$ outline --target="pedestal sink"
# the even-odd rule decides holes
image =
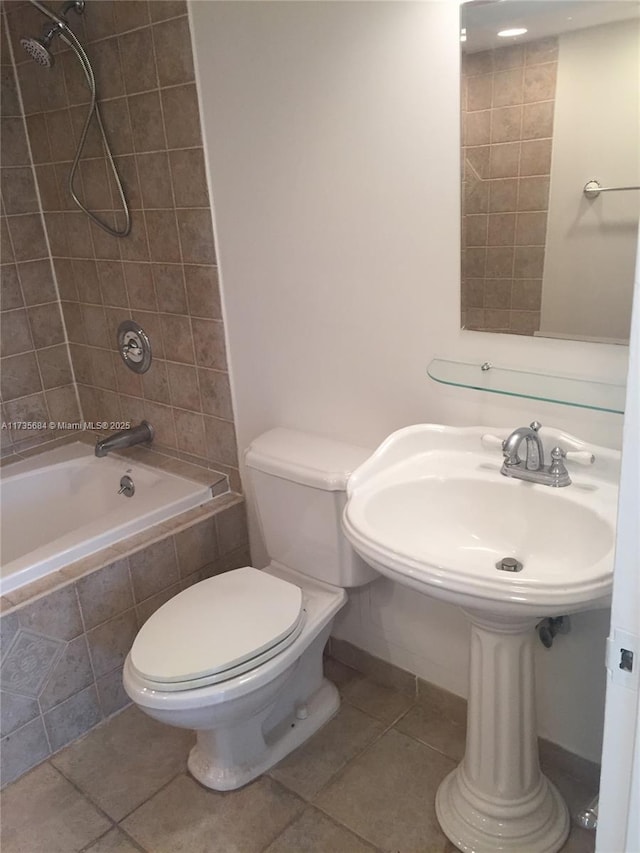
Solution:
[[[588,446],[571,436],[549,428],[540,433],[548,448],[558,444],[567,451],[591,451],[596,461],[589,469],[568,466],[573,483],[561,489],[501,476],[501,451],[483,447],[482,436],[492,432],[506,437],[510,430],[417,425],[393,433],[350,478],[343,522],[345,534],[357,552],[380,573],[423,593],[461,607],[471,622],[470,676],[466,752],[462,763],[442,782],[436,797],[436,812],[444,832],[459,849],[476,853],[544,853],[559,850],[569,833],[568,809],[557,791],[541,772],[538,759],[533,664],[534,627],[540,618],[607,606],[612,583],[619,453],[605,448]]]

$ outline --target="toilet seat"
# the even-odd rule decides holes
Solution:
[[[303,629],[305,616],[302,590],[293,583],[250,567],[243,567],[200,582],[185,590],[162,606],[144,624],[134,642],[130,655],[131,668],[150,688],[165,692],[188,690],[227,680],[254,669],[277,655],[297,638]]]

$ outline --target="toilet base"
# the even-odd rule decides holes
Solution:
[[[201,730],[197,732],[197,742],[189,754],[188,769],[195,779],[206,787],[221,791],[232,790],[242,787],[272,767],[311,736],[337,713],[340,703],[338,690],[332,683],[323,678],[321,685],[305,705],[301,712],[307,716],[294,713],[282,721],[264,737],[255,719],[242,723],[231,732],[227,729],[226,736],[227,742],[221,744],[219,733],[215,730]],[[245,756],[244,760],[238,758],[240,754]]]

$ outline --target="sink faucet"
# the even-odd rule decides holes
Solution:
[[[153,426],[144,419],[138,426],[117,432],[106,438],[97,441],[95,447],[95,456],[100,457],[104,457],[111,451],[123,449],[145,442],[149,443],[153,440],[154,432]]]
[[[566,453],[559,447],[554,447],[551,453],[551,462],[548,466],[544,466],[544,451],[542,442],[538,433],[541,427],[540,422],[534,421],[527,427],[516,428],[503,443],[502,447],[504,458],[501,473],[506,476],[556,487],[561,487],[569,485],[571,481],[564,463]],[[521,459],[518,452],[523,442],[527,442],[525,460]]]

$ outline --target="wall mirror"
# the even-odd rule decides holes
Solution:
[[[633,0],[555,0],[474,0],[461,5],[462,95],[462,328],[475,330],[624,344],[628,343],[640,204],[640,6]],[[603,192],[584,190],[591,181],[597,181]]]

